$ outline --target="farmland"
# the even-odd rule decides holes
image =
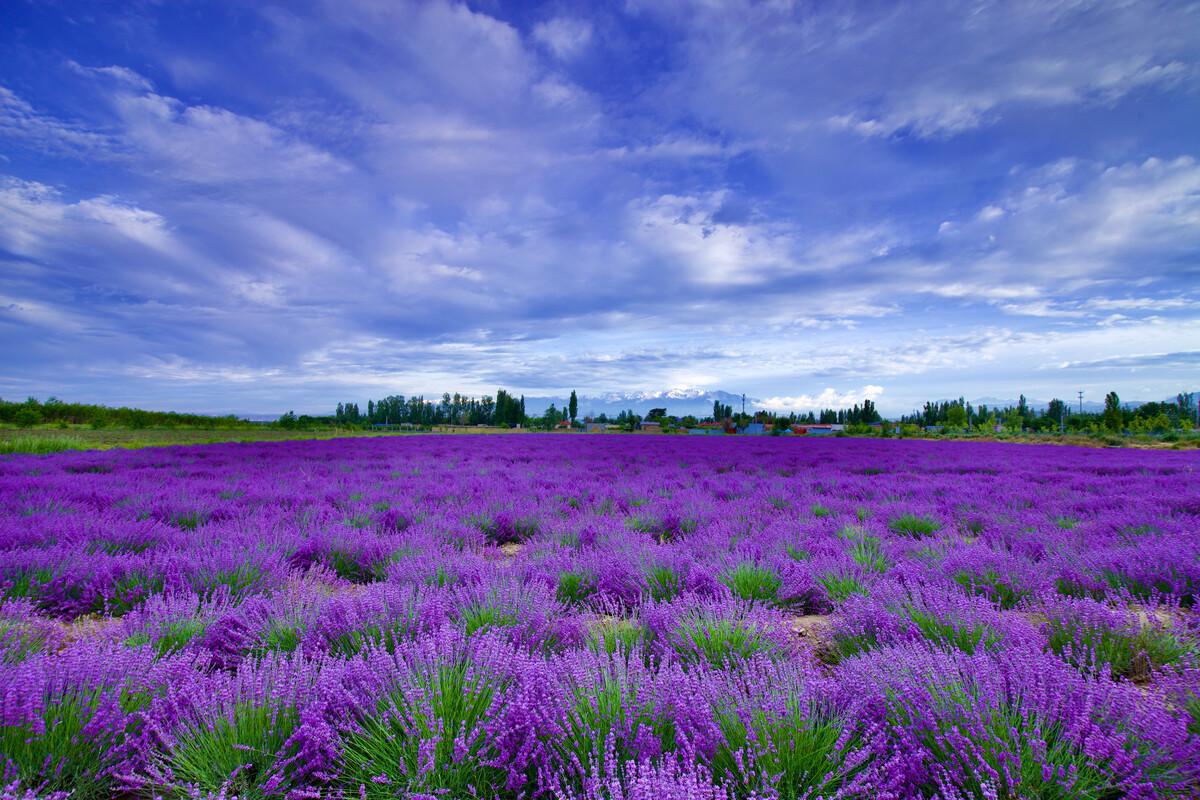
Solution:
[[[926,797],[1194,797],[1200,790],[1200,620],[1193,606],[1200,579],[1200,456],[1196,453],[906,440],[568,436],[390,437],[223,444],[0,457],[0,756],[6,790],[15,796],[88,798],[162,796],[679,798]]]

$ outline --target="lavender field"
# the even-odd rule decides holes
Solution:
[[[17,797],[676,798],[1150,798],[1200,795],[1200,623],[1193,604],[1200,579],[1200,454],[910,441],[658,437],[496,436],[235,444],[0,458],[0,756],[6,793]]]

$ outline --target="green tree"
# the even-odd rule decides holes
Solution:
[[[964,429],[967,424],[967,417],[964,405],[957,403],[953,403],[948,407],[946,417],[948,425],[953,428]]]
[[[1123,415],[1120,406],[1119,396],[1115,391],[1111,391],[1105,396],[1103,418],[1103,424],[1105,428],[1111,431],[1120,431],[1123,427]]]
[[[578,401],[576,391],[572,390],[570,395],[568,407],[568,416],[572,423],[574,423],[577,417],[578,411]]]

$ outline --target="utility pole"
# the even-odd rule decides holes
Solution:
[[[742,414],[743,418],[745,415],[745,404],[746,396],[744,393],[741,396]]]
[[[1084,392],[1082,390],[1078,391],[1079,403],[1079,412],[1081,416],[1083,413],[1083,396]]]

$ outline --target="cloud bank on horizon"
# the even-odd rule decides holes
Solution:
[[[326,411],[336,400],[449,390],[481,394],[502,386],[531,395],[701,387],[747,393],[791,410],[870,396],[885,411],[904,411],[923,398],[965,395],[1073,397],[1076,390],[1154,400],[1200,386],[1200,7],[1190,3],[708,3],[660,2],[524,4],[318,0],[272,4],[171,3],[102,10],[92,3],[10,2],[0,34],[0,396],[34,395],[205,411]]]

